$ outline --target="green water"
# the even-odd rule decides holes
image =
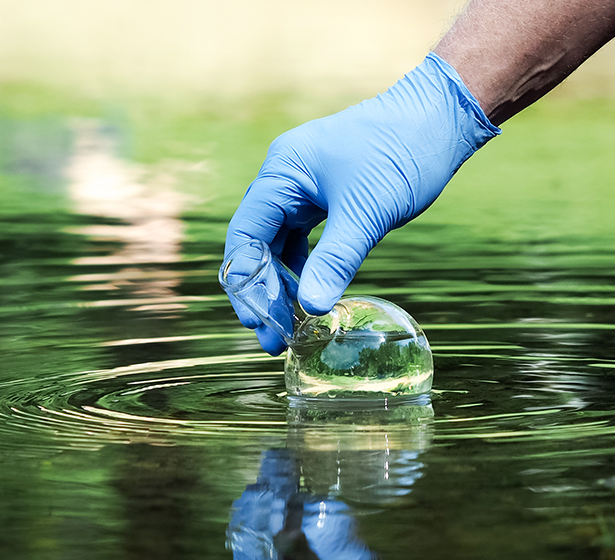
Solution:
[[[227,102],[221,100],[171,104],[138,99],[100,103],[16,86],[3,91],[0,113],[0,342],[0,557],[15,559],[232,559],[231,546],[276,546],[294,558],[289,550],[309,547],[323,559],[343,547],[357,558],[571,559],[615,557],[615,265],[612,179],[615,175],[615,102],[546,101],[506,125],[503,134],[465,166],[432,209],[410,225],[390,235],[369,257],[348,293],[381,296],[407,309],[423,327],[434,352],[435,375],[431,399],[370,408],[324,408],[290,401],[284,396],[283,361],[261,352],[254,336],[240,326],[216,281],[226,223],[276,133],[322,112],[324,105],[289,97]]]

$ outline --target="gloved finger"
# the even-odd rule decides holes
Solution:
[[[225,257],[238,245],[252,239],[260,239],[269,245],[277,235],[281,240],[285,240],[287,230],[283,225],[285,215],[283,209],[273,201],[273,197],[259,196],[259,192],[264,189],[262,182],[257,178],[250,186],[239,207],[230,222],[227,233],[225,248]],[[232,305],[240,321],[245,327],[253,329],[263,325],[261,319],[245,305],[228,293]],[[234,274],[229,274],[229,279],[235,283],[240,282],[242,273],[246,277],[253,271],[258,264],[251,255],[234,257],[233,266],[238,272]]]
[[[263,255],[257,246],[251,246],[245,251],[235,252],[227,261],[221,274],[221,281],[223,286],[228,291],[231,302],[241,323],[245,326],[253,329],[261,326],[262,322],[255,312],[235,297],[232,287],[239,286],[254,273],[260,265]],[[276,238],[280,240],[280,244],[285,243],[285,250],[292,260],[296,261],[294,265],[296,269],[301,267],[307,255],[307,236],[295,230],[289,233],[287,228],[283,227]],[[281,281],[285,284],[289,296],[293,299],[297,299],[296,282],[291,279],[291,274],[281,267],[279,271]],[[273,351],[278,353],[284,348],[276,348],[280,345],[275,343]],[[282,320],[278,316],[276,320]],[[273,245],[277,244],[274,239]]]
[[[231,221],[227,232],[225,254],[241,243],[254,239],[259,239],[270,245],[273,253],[280,255],[283,251],[289,231],[296,230],[301,234],[306,235],[326,217],[326,210],[317,205],[305,194],[302,186],[293,180],[268,174],[259,176],[253,181]]]
[[[287,347],[287,346],[283,339],[274,331],[264,324],[262,324],[254,330],[263,349],[272,356],[279,356]]]
[[[254,329],[262,325],[262,321],[258,316],[231,294],[227,294],[231,304],[241,324],[245,327],[250,329]]]
[[[269,189],[259,189],[257,183],[260,179],[256,179],[251,186],[231,220],[227,232],[225,250],[225,256],[239,244],[255,239],[259,239],[270,245],[284,224],[285,218],[285,210],[276,202],[274,193],[269,193]]]
[[[234,289],[239,286],[253,274],[258,268],[262,259],[262,252],[255,247],[250,247],[250,249],[245,251],[236,252],[224,263],[224,267],[221,271],[220,280],[240,321],[245,327],[254,329],[262,323],[258,316],[234,296]]]
[[[320,240],[308,258],[303,270],[299,287],[299,302],[308,314],[321,315],[328,313],[340,298],[369,252],[380,239],[365,232],[359,219],[348,220],[342,213],[339,218],[335,216],[330,216]]]
[[[302,231],[298,230],[291,230],[288,233],[281,255],[282,262],[292,270],[297,276],[301,276],[302,271],[308,256],[309,250],[308,235]]]

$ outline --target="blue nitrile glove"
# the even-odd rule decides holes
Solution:
[[[319,315],[327,313],[341,296],[371,249],[390,231],[405,224],[430,206],[462,163],[490,139],[501,132],[488,119],[455,70],[435,53],[429,53],[424,62],[384,93],[334,115],[306,123],[281,135],[271,144],[266,160],[230,223],[226,243],[226,254],[238,244],[252,238],[262,239],[292,269],[300,275],[299,302],[308,313]],[[271,354],[279,354],[286,344],[237,302],[233,302],[242,324],[255,329],[263,348]],[[322,237],[308,258],[308,233],[326,217],[327,221]]]

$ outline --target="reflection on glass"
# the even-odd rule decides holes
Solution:
[[[359,536],[351,504],[391,505],[412,491],[414,482],[421,477],[423,465],[418,458],[431,442],[431,429],[434,412],[428,397],[396,403],[385,402],[376,407],[357,406],[349,403],[342,407],[337,402],[335,408],[318,401],[291,400],[288,410],[289,432],[286,449],[273,449],[264,453],[257,482],[248,486],[241,497],[234,502],[227,534],[227,546],[232,549],[234,560],[253,560],[283,558],[340,559],[359,560],[376,558],[375,554]]]
[[[433,360],[428,341],[418,323],[404,310],[392,303],[382,299],[368,296],[342,298],[327,315],[320,317],[309,317],[296,329],[295,342],[288,350],[285,365],[285,379],[288,392],[293,396],[336,398],[382,398],[395,395],[415,395],[427,393],[431,389],[433,378]]]

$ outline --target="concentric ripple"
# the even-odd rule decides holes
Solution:
[[[376,417],[368,406],[359,407],[339,421],[346,408],[335,405],[324,408],[306,402],[299,405],[285,396],[280,360],[260,352],[146,362],[108,369],[61,374],[43,379],[16,379],[0,383],[0,430],[3,446],[18,445],[94,449],[110,443],[123,444],[142,442],[157,445],[198,444],[210,437],[230,437],[237,441],[257,435],[282,437],[301,423],[317,436],[321,446],[327,441],[337,445],[351,434],[350,439],[372,433],[386,433],[392,442],[399,424],[407,427],[409,418],[427,420],[434,426],[420,447],[428,447],[431,440],[445,444],[465,440],[501,442],[572,440],[615,435],[614,411],[592,412],[588,391],[598,390],[595,379],[586,373],[571,373],[569,366],[606,369],[614,367],[609,363],[578,364],[579,359],[524,355],[522,377],[510,382],[479,370],[468,379],[464,370],[447,368],[447,362],[471,359],[475,367],[503,362],[520,369],[514,346],[504,344],[434,345],[436,361],[442,368],[442,378],[437,377],[432,399],[435,412],[410,404],[403,413],[388,411],[389,403],[379,404]],[[493,394],[499,398],[497,408],[489,405]],[[133,345],[153,342],[147,341],[125,341]],[[242,365],[242,372],[233,371],[233,365]],[[508,399],[512,406],[502,406],[502,399]]]
[[[274,371],[253,373],[192,373],[191,369],[211,369],[235,362],[249,363],[270,362],[275,360],[263,354],[246,354],[239,356],[221,356],[145,363],[110,369],[59,375],[44,381],[16,380],[0,384],[2,396],[0,429],[5,443],[22,432],[45,439],[51,438],[60,446],[93,448],[108,443],[144,442],[161,445],[195,442],[204,436],[223,435],[230,432],[248,435],[256,432],[272,434],[283,429],[286,423],[286,401],[279,394],[283,389],[282,373]]]

